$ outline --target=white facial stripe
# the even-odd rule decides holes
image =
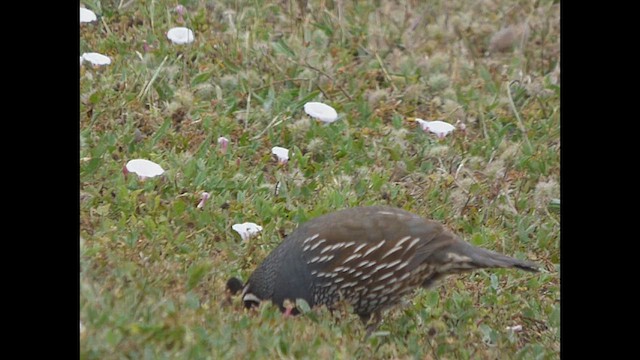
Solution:
[[[251,301],[259,303],[262,301],[252,293],[248,293],[243,296],[243,301]]]
[[[244,295],[247,293],[249,286],[248,282],[243,288],[241,295],[242,298],[244,298]]]

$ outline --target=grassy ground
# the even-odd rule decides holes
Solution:
[[[96,51],[112,57],[112,65],[102,68],[80,68],[81,198],[81,359],[321,358],[524,359],[559,358],[559,171],[559,5],[551,1],[463,0],[435,1],[310,1],[302,12],[303,1],[250,0],[180,1],[187,8],[181,23],[173,0],[116,1],[84,1],[100,17],[97,23],[81,25],[80,52]],[[388,204],[439,220],[473,244],[540,263],[547,270],[537,275],[506,269],[450,277],[433,291],[418,291],[408,304],[388,311],[378,334],[364,341],[365,330],[357,317],[346,311],[332,315],[323,309],[295,318],[284,318],[272,305],[253,312],[244,311],[238,298],[226,299],[223,286],[230,275],[246,279],[254,268],[298,223],[345,206]],[[164,177],[140,181],[121,172],[126,161],[136,158],[151,159],[167,170]],[[310,120],[301,107],[308,101],[322,101],[336,108],[342,118],[328,127]],[[441,140],[421,130],[411,117],[457,123],[458,130]],[[187,26],[195,32],[196,42],[185,46],[172,45],[164,34],[173,26]],[[244,243],[230,226],[249,220],[265,227],[259,236]],[[291,149],[289,163],[281,167],[270,153],[273,145]],[[220,135],[231,139],[228,151],[222,155],[216,141]],[[195,208],[203,191],[213,194],[203,209]],[[521,324],[522,332],[512,332],[505,328]]]

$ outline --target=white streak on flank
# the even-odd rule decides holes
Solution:
[[[387,278],[392,276],[395,273],[391,272],[387,272],[389,273],[384,274],[377,279],[379,281],[381,281]]]
[[[339,283],[343,281],[345,279],[341,277],[339,278],[337,278],[333,280],[333,284]]]
[[[308,249],[309,251],[310,245],[305,245],[303,248],[303,252],[306,252]]]
[[[383,245],[386,241],[387,240],[382,240],[379,244],[374,247],[373,247],[365,252],[364,256],[365,256],[369,255],[372,252],[378,249],[383,246]]]
[[[339,249],[345,246],[345,243],[343,242],[335,244],[334,244],[332,248],[334,250]]]
[[[345,289],[343,288],[351,287],[357,284],[357,282],[347,282],[340,286],[340,289]]]
[[[368,244],[362,244],[357,247],[356,248],[354,251],[354,253],[360,252],[358,251],[367,245]]]
[[[303,241],[303,244],[307,244],[306,243],[315,239],[320,235],[318,234],[316,234],[308,238]]]
[[[398,259],[393,261],[389,263],[388,262],[388,266],[386,267],[390,268],[400,263],[401,261],[402,260]]]
[[[331,260],[336,256],[333,255],[324,255],[326,256],[322,256],[318,261],[319,262],[327,262]]]
[[[353,241],[346,243],[344,247],[346,249],[348,247],[355,245],[355,242]]]
[[[339,266],[339,267],[334,268],[333,271],[336,272],[346,271],[349,269],[346,267]]]
[[[376,268],[370,273],[372,274],[378,271],[379,270],[383,269],[387,267],[388,267],[388,263],[386,263],[376,266]]]
[[[396,271],[401,269],[405,267],[409,264],[409,260],[408,260],[406,261],[405,261],[401,264],[396,267]]]
[[[317,270],[312,270],[311,273],[311,275],[315,275],[319,273],[318,272]],[[319,274],[318,276],[320,276]]]
[[[358,258],[362,257],[362,254],[354,254],[349,257],[342,263],[343,265],[350,261],[355,259]]]
[[[396,245],[397,247],[402,246],[402,244],[411,238],[410,236],[407,236],[403,238],[398,241]]]
[[[361,271],[359,271],[353,276],[356,277],[360,276],[363,272]]]
[[[468,269],[472,269],[475,267],[468,262],[451,262],[438,267],[438,271],[442,273],[452,270]]]
[[[307,263],[309,264],[317,262],[317,261],[321,258],[317,256],[313,258]]]
[[[314,250],[322,243],[327,241],[325,239],[321,239],[323,240],[320,240],[313,245],[310,249],[310,250]]]
[[[383,289],[385,286],[386,285],[381,285],[376,287],[370,290],[372,291],[370,292],[374,293],[378,291]],[[372,295],[376,295],[377,297],[377,294],[369,294]]]
[[[381,259],[383,259],[393,253],[402,249],[402,247],[400,246],[396,246],[383,255]]]
[[[380,214],[385,215],[395,215],[394,213],[386,211],[379,211],[376,213]]]
[[[401,276],[398,280],[398,281],[402,281],[409,277],[412,274],[410,273],[405,273],[405,274]]]
[[[362,279],[360,280],[365,280],[371,277],[371,274],[366,274],[360,278]]]
[[[421,238],[417,237],[415,239],[411,241],[411,243],[406,247],[408,248],[404,251],[406,251],[412,248],[416,243],[420,241],[420,239]]]
[[[387,282],[389,284],[393,283],[395,284],[393,286],[386,288],[383,292],[382,290],[382,294],[386,295],[392,293],[400,287],[402,283],[400,282],[396,282],[394,283],[394,281],[397,281],[395,277]]]
[[[348,273],[351,274],[355,272],[357,270],[353,268],[349,268]]]
[[[457,254],[453,253],[447,253],[447,258],[448,260],[452,260],[458,262],[470,262],[471,260],[472,259],[466,256],[461,256]]]
[[[365,260],[365,261],[360,262],[357,266],[356,264],[356,267],[362,267],[370,263],[370,262]]]
[[[343,243],[339,243],[329,246],[326,247],[321,250],[321,254],[325,252],[335,250],[344,246],[346,244],[342,242]]]

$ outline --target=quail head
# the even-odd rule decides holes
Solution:
[[[242,289],[242,299],[246,307],[258,306],[260,302],[270,300],[284,311],[284,301],[289,300],[294,304],[296,299],[303,299],[311,306],[325,305],[332,310],[341,299],[347,301],[364,322],[369,321],[368,334],[377,327],[382,311],[398,303],[403,297],[419,287],[427,288],[446,275],[484,268],[517,268],[528,271],[537,271],[538,266],[531,262],[520,260],[474,246],[464,241],[435,221],[425,219],[401,209],[381,206],[371,206],[346,209],[315,218],[303,224],[292,233],[263,260],[244,285],[235,278],[230,279],[227,286],[232,293]]]

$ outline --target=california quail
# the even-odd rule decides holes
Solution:
[[[368,329],[368,334],[375,328],[380,320],[381,311],[399,302],[402,297],[418,287],[429,287],[445,275],[482,268],[513,267],[528,271],[537,271],[538,265],[472,246],[444,228],[440,223],[422,218],[405,210],[381,206],[346,209],[312,219],[295,230],[277,247],[271,252],[252,274],[242,289],[242,298],[246,307],[256,306],[262,301],[270,300],[284,311],[284,300],[304,299],[310,306],[325,305],[331,310],[342,298],[347,301],[365,323],[374,315]],[[232,292],[238,291],[242,284],[235,277],[228,281]]]

